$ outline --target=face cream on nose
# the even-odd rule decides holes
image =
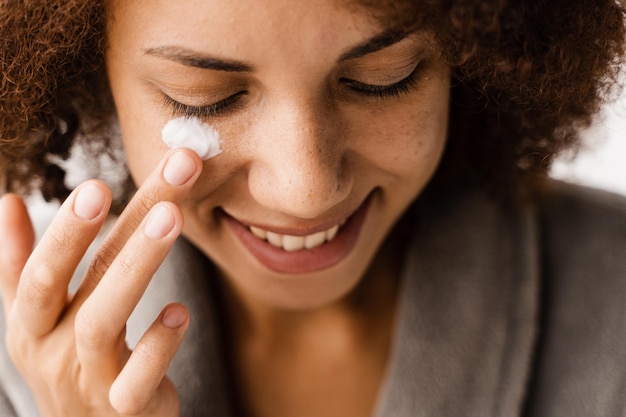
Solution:
[[[182,117],[173,119],[166,123],[162,130],[162,139],[165,144],[172,149],[183,147],[192,149],[204,160],[214,157],[221,153],[219,133],[211,126],[194,117]]]

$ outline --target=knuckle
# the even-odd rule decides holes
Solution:
[[[141,414],[145,409],[149,401],[149,400],[136,395],[130,390],[126,390],[116,389],[110,393],[110,402],[114,409],[120,414],[126,416],[133,416]]]
[[[5,337],[5,346],[8,356],[17,367],[18,369],[22,370],[22,364],[28,362],[26,358],[30,356],[29,354],[31,350],[31,343],[26,343],[24,339],[15,334],[15,332],[7,331]]]
[[[161,201],[160,197],[157,192],[145,190],[136,196],[130,204],[126,211],[124,213],[126,220],[133,229],[136,229],[154,205]]]
[[[24,301],[30,306],[36,308],[46,306],[53,300],[55,287],[58,282],[56,277],[57,273],[48,263],[42,263],[25,271],[24,276],[21,280],[22,284],[20,291]]]
[[[67,354],[61,351],[67,346],[63,344],[56,344],[52,346],[41,340],[30,337],[26,337],[23,333],[15,329],[16,325],[9,325],[5,337],[5,347],[8,355],[12,362],[24,377],[30,380],[35,379],[42,381],[46,381],[47,385],[59,386],[65,375],[68,371],[67,362],[68,364]],[[51,357],[56,357],[54,361],[50,360]]]
[[[133,416],[141,414],[145,412],[154,396],[153,392],[146,391],[143,387],[129,384],[122,381],[118,380],[114,382],[109,393],[109,399],[110,403],[119,414],[127,416]]]
[[[6,326],[4,330],[4,344],[8,354],[13,358],[26,351],[25,349],[21,349],[23,345],[24,336],[23,327],[15,317],[15,309],[11,310],[6,319]]]
[[[128,254],[121,254],[116,261],[119,272],[123,276],[123,280],[129,277],[134,277],[140,275],[142,271],[141,270],[140,262],[138,262],[137,258],[133,256],[129,256]]]
[[[90,261],[87,271],[86,278],[89,279],[93,279],[97,282],[106,272],[116,255],[119,251],[119,248],[108,245],[100,248]]]
[[[55,228],[55,230],[47,236],[48,242],[49,247],[56,248],[60,250],[65,247],[70,247],[74,245],[76,238],[76,231],[72,224],[64,224],[62,228]]]
[[[163,361],[167,360],[169,355],[167,349],[155,340],[150,340],[138,344],[133,351],[133,355],[137,357],[137,359],[142,362],[146,368],[159,368],[162,364]]]
[[[42,380],[46,381],[46,384],[54,391],[58,392],[63,389],[64,383],[65,383],[68,371],[68,367],[66,361],[53,360],[43,360],[38,362],[37,372]]]
[[[5,277],[20,275],[25,262],[24,255],[10,250],[0,250],[0,281],[5,281],[8,279]]]
[[[111,341],[110,331],[102,319],[81,309],[78,312],[75,319],[74,332],[77,346],[79,346],[87,350],[99,350],[110,345]]]
[[[140,208],[137,213],[138,217],[143,218],[150,210],[153,206],[157,204],[160,200],[158,196],[146,193],[138,200],[138,204]]]
[[[53,261],[59,261],[61,257],[66,256],[66,254],[75,252],[76,248],[87,245],[85,239],[86,239],[85,230],[79,227],[71,221],[63,221],[62,223],[50,228],[40,243],[40,246],[49,253]]]

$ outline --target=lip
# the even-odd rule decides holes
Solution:
[[[315,272],[332,267],[347,257],[356,244],[366,217],[371,198],[368,197],[345,221],[338,234],[333,240],[313,249],[293,252],[288,252],[254,236],[246,225],[222,211],[224,221],[231,229],[249,251],[259,262],[272,271],[285,274],[301,274]],[[286,229],[266,228],[272,231],[283,234],[290,234],[299,236],[327,229],[340,222],[326,224],[310,229],[305,232]]]

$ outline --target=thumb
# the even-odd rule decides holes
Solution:
[[[6,194],[0,200],[0,288],[4,305],[5,315],[11,309],[22,270],[33,249],[35,238],[34,230],[24,202],[20,197],[14,194]]]

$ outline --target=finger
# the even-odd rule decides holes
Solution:
[[[80,360],[86,372],[93,372],[95,377],[102,370],[114,367],[118,354],[120,336],[130,315],[139,301],[152,277],[166,256],[182,228],[182,213],[173,203],[161,202],[153,208],[137,231],[129,240],[105,274],[100,283],[80,308],[75,318],[75,328],[77,351]]]
[[[180,203],[185,197],[199,176],[202,169],[202,162],[196,153],[188,149],[180,149],[171,150],[153,172],[151,176],[147,178],[127,206],[106,238],[90,264],[89,270],[75,297],[78,305],[88,297],[126,242],[139,225],[150,209],[159,201],[168,201],[176,203]]]
[[[33,248],[35,240],[35,234],[25,204],[21,198],[13,194],[7,194],[0,199],[0,242],[0,290],[2,294],[3,304],[6,318],[13,304],[20,276],[27,260]]]
[[[21,329],[26,330],[36,337],[45,334],[54,328],[67,301],[67,287],[77,266],[100,229],[105,219],[111,203],[111,195],[107,187],[99,181],[89,181],[80,185],[63,204],[24,267],[18,287],[13,314],[20,324]]]
[[[164,309],[162,313],[142,337],[133,351],[128,361],[111,387],[109,397],[112,405],[119,413],[127,415],[135,415],[146,409],[148,405],[161,385],[170,363],[179,347],[189,323],[189,316],[185,307],[179,304],[171,304]]]

